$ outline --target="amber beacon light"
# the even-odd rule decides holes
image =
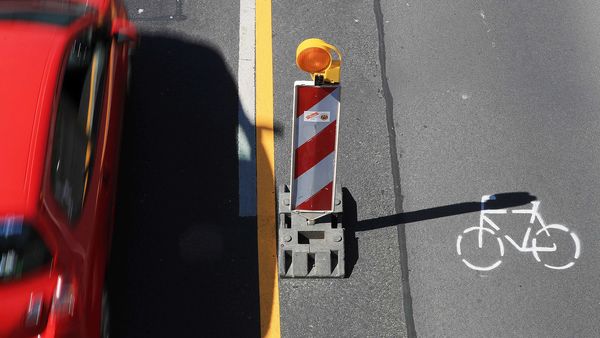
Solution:
[[[296,52],[296,62],[299,68],[306,72],[310,73],[312,78],[315,82],[315,85],[328,84],[336,84],[340,83],[341,54],[335,46],[331,45],[320,39],[314,38],[303,40],[298,46]],[[332,52],[336,54],[334,56]]]

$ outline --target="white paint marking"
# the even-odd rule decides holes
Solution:
[[[501,264],[501,260],[498,260],[497,262],[490,266],[486,267],[479,267],[474,265],[470,263],[464,259],[462,259],[463,263],[473,270],[482,271],[490,271],[494,269],[500,265]]]
[[[239,100],[238,123],[238,149],[239,171],[239,216],[256,216],[256,144],[255,121],[256,112],[255,101],[255,33],[256,17],[254,0],[240,0],[239,48],[238,71],[238,88]]]
[[[488,228],[483,227],[471,227],[466,229],[462,232],[465,234],[471,231],[486,231],[492,234],[493,235],[495,235],[494,231]]]
[[[488,217],[484,214],[489,214],[493,213],[495,214],[499,214],[502,212],[498,212],[502,210],[487,210],[483,213],[482,213],[480,222],[480,226],[484,226],[483,225],[484,220],[488,225],[490,225],[496,230],[500,230],[500,228]]]
[[[567,269],[571,267],[576,263],[573,262],[571,262],[563,266],[553,266],[546,264],[544,264],[545,267],[556,270],[560,270]]]
[[[569,232],[569,230],[566,226],[559,224],[552,224],[547,226],[546,227],[544,223],[541,223],[544,225],[542,229],[541,229],[536,232],[536,236],[538,236],[542,231],[546,232],[546,233],[549,237],[550,235],[547,229],[555,229],[560,230],[564,232]]]
[[[560,224],[553,224],[547,225],[539,211],[540,201],[532,201],[529,209],[510,210],[510,214],[523,214],[532,215],[529,219],[529,225],[523,237],[521,246],[508,235],[503,235],[512,246],[520,252],[527,253],[532,253],[536,261],[541,263],[542,259],[539,254],[541,252],[554,252],[558,251],[556,239],[551,247],[545,246],[538,246],[536,237],[544,232],[546,236],[551,237],[549,230],[555,230],[565,232],[569,234],[573,241],[575,246],[575,252],[573,257],[575,260],[579,258],[581,253],[581,244],[578,236],[565,226]],[[496,236],[493,230],[485,226],[490,226],[497,231],[501,230],[486,214],[507,214],[507,210],[503,209],[489,210],[485,208],[485,202],[496,199],[493,195],[484,195],[481,200],[480,222],[478,227],[469,227],[462,232],[465,234],[472,231],[478,231],[478,247],[483,249],[483,232],[486,231],[495,236],[500,248],[501,257],[504,256],[504,247],[500,236]],[[493,265],[486,267],[479,267],[472,264],[463,258],[462,260],[469,268],[480,271],[488,271],[496,267],[500,261]],[[567,269],[573,266],[576,262],[572,261],[568,263],[560,266],[545,264],[544,266],[551,269],[560,270]],[[457,237],[457,254],[461,256],[461,248],[462,234]],[[536,222],[540,228],[530,240],[532,228]]]
[[[541,260],[537,251],[533,251],[533,255],[537,262],[541,262]],[[532,240],[532,246],[536,247],[537,245],[537,240],[538,239],[534,238]],[[518,246],[517,248],[519,249]],[[520,249],[519,251],[521,251]]]
[[[470,98],[470,96],[466,94],[462,94],[461,96],[462,100],[466,100]]]
[[[576,249],[574,257],[576,259],[578,259],[580,255],[580,241],[578,237],[575,233],[571,232],[571,236],[573,239],[575,243],[576,247]]]
[[[145,9],[142,8],[138,9],[137,13],[138,11],[138,14],[140,14],[144,12],[144,10]]]
[[[501,257],[504,256],[504,248],[503,243],[500,238],[501,237],[497,237],[497,240],[499,244],[500,248]]]

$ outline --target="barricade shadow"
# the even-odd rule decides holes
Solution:
[[[358,238],[356,237],[357,221],[357,204],[355,200],[348,189],[344,187],[342,190],[342,196],[344,209],[343,214],[343,223],[345,234],[345,260],[346,278],[350,277],[359,258],[359,249]]]
[[[410,223],[451,216],[474,212],[479,212],[482,208],[481,202],[465,202],[455,204],[402,213],[356,222],[355,231],[364,231]],[[495,194],[495,200],[491,200],[485,203],[484,209],[502,209],[514,207],[527,204],[537,199],[536,197],[527,192],[509,192]]]
[[[344,209],[343,222],[344,220],[346,247],[346,265],[347,277],[350,277],[354,267],[358,260],[359,256],[359,244],[356,235],[356,231],[365,231],[383,228],[387,227],[404,225],[410,223],[480,211],[482,208],[487,209],[502,209],[514,207],[527,204],[537,199],[536,197],[527,192],[512,192],[495,194],[495,200],[489,200],[482,206],[482,202],[466,202],[403,213],[359,221],[357,221],[357,205],[347,188],[343,188]]]
[[[140,45],[132,60],[132,76],[131,89],[124,120],[115,228],[108,281],[112,315],[112,337],[223,337],[260,336],[256,217],[238,218],[239,202],[238,154],[236,141],[239,103],[236,83],[219,51],[176,36],[156,35],[142,35]]]

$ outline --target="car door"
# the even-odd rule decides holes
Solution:
[[[60,84],[55,99],[57,100],[51,139],[45,199],[49,211],[61,232],[70,253],[65,255],[71,260],[68,265],[79,285],[80,298],[83,302],[84,311],[89,314],[91,304],[98,303],[93,299],[100,296],[96,289],[102,286],[104,269],[103,263],[99,263],[99,258],[106,260],[108,235],[105,211],[109,202],[102,186],[104,166],[102,158],[107,131],[106,122],[106,111],[108,92],[108,69],[110,62],[110,42],[106,29],[98,28],[90,21],[90,25],[79,31],[66,47]]]
[[[124,97],[126,85],[130,44],[135,43],[134,39],[123,39],[123,32],[130,32],[133,26],[124,18],[103,19],[90,17],[86,24],[74,27],[71,41],[65,46],[63,66],[55,96],[54,122],[50,134],[49,152],[44,193],[45,206],[52,219],[61,231],[72,257],[70,265],[79,279],[81,296],[85,301],[86,318],[97,318],[109,251],[116,185],[118,154]],[[97,323],[90,322],[92,333]]]
[[[70,228],[80,244],[86,247],[94,231],[96,209],[98,205],[98,187],[102,171],[101,152],[102,137],[106,91],[106,81],[109,50],[103,35],[90,26],[80,33],[67,48],[61,87],[57,95],[58,103],[53,132],[49,178],[52,195],[61,216],[59,220]]]

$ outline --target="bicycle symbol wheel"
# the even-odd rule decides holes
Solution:
[[[456,249],[464,264],[471,269],[479,271],[490,271],[498,267],[502,263],[501,258],[504,254],[504,246],[500,237],[496,236],[493,230],[488,228],[472,227],[463,231],[463,234],[457,237]],[[492,243],[496,243],[498,248],[494,250],[495,245]]]
[[[532,253],[537,262],[543,263],[545,267],[552,269],[559,270],[567,269],[573,266],[580,255],[581,248],[579,239],[577,235],[564,226],[559,224],[551,224],[537,231],[532,241],[533,248],[544,247],[551,247],[555,250],[533,250]]]

